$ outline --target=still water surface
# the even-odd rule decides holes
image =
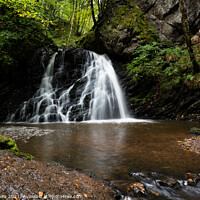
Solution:
[[[34,126],[46,129],[53,129],[54,132],[41,137],[34,137],[29,140],[28,143],[18,142],[19,147],[21,151],[27,152],[33,155],[42,161],[53,161],[58,162],[66,166],[80,169],[86,171],[91,171],[100,177],[111,181],[122,190],[125,190],[128,183],[130,183],[132,178],[127,174],[130,172],[140,172],[147,173],[154,172],[163,174],[178,179],[185,179],[185,175],[188,171],[196,173],[200,173],[200,156],[194,153],[185,151],[182,150],[177,141],[190,137],[189,132],[190,128],[200,125],[198,123],[186,122],[155,122],[151,123],[145,122],[133,123],[82,123],[56,124],[26,125],[29,126]]]

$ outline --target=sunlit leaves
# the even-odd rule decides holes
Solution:
[[[22,17],[31,18],[40,22],[44,25],[46,24],[53,23],[49,21],[43,13],[44,13],[43,8],[37,1],[31,0],[0,0],[0,4],[5,3],[8,8],[13,9],[14,12],[17,16]]]

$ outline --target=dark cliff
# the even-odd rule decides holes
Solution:
[[[111,57],[123,59],[125,63],[129,58],[130,60],[132,54],[138,45],[151,43],[153,41],[167,41],[172,43],[185,41],[184,39],[181,21],[181,16],[179,8],[178,0],[134,0],[136,1],[128,0],[109,0],[103,17],[100,18],[97,24],[92,31],[80,40],[80,44],[85,48],[100,53],[106,53]],[[188,17],[192,33],[195,34],[200,28],[200,4],[196,1],[191,1],[187,0]]]

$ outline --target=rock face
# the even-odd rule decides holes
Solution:
[[[110,0],[108,2],[107,9],[102,19],[100,19],[96,27],[84,38],[80,42],[84,48],[95,51],[99,53],[106,53],[110,56],[116,58],[114,59],[120,58],[126,60],[130,58],[134,50],[137,48],[138,44],[148,43],[154,41],[158,40],[158,36],[156,32],[152,26],[148,23],[145,17],[138,6],[132,1],[128,0],[117,0],[119,1]]]
[[[124,59],[126,63],[138,45],[151,42],[157,40],[159,35],[160,40],[166,40],[172,42],[182,42],[184,38],[183,35],[181,20],[181,13],[180,15],[178,0],[135,0],[134,2],[129,0],[109,0],[105,14],[98,22],[96,27],[84,38],[79,42],[87,49],[93,50],[100,53],[106,53],[111,57]],[[192,33],[195,34],[200,27],[200,5],[197,0],[192,2],[187,0],[188,17]]]
[[[161,40],[168,40],[172,42],[178,42],[183,40],[183,34],[181,21],[181,17],[179,7],[178,0],[135,0],[136,4],[139,6],[143,13],[145,13],[147,21],[153,26],[158,33]],[[198,1],[194,1],[186,0],[187,9],[190,26],[193,33],[194,35],[200,27],[200,5]]]

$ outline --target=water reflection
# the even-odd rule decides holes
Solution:
[[[186,137],[190,137],[189,132],[190,128],[196,125],[195,123],[175,122],[158,122],[156,123],[127,123],[118,124],[114,123],[108,124],[86,124],[82,123],[78,124],[56,124],[36,125],[42,128],[54,129],[54,133],[45,136],[32,138],[26,143],[18,142],[21,150],[32,154],[40,160],[47,161],[56,161],[70,167],[80,168],[81,170],[90,171],[103,178],[113,181],[118,185],[122,185],[131,179],[127,174],[129,172],[155,172],[171,176],[171,177],[183,179],[185,173],[189,171],[194,172],[200,172],[200,157],[194,153],[184,151],[178,146],[177,141],[182,140]]]

